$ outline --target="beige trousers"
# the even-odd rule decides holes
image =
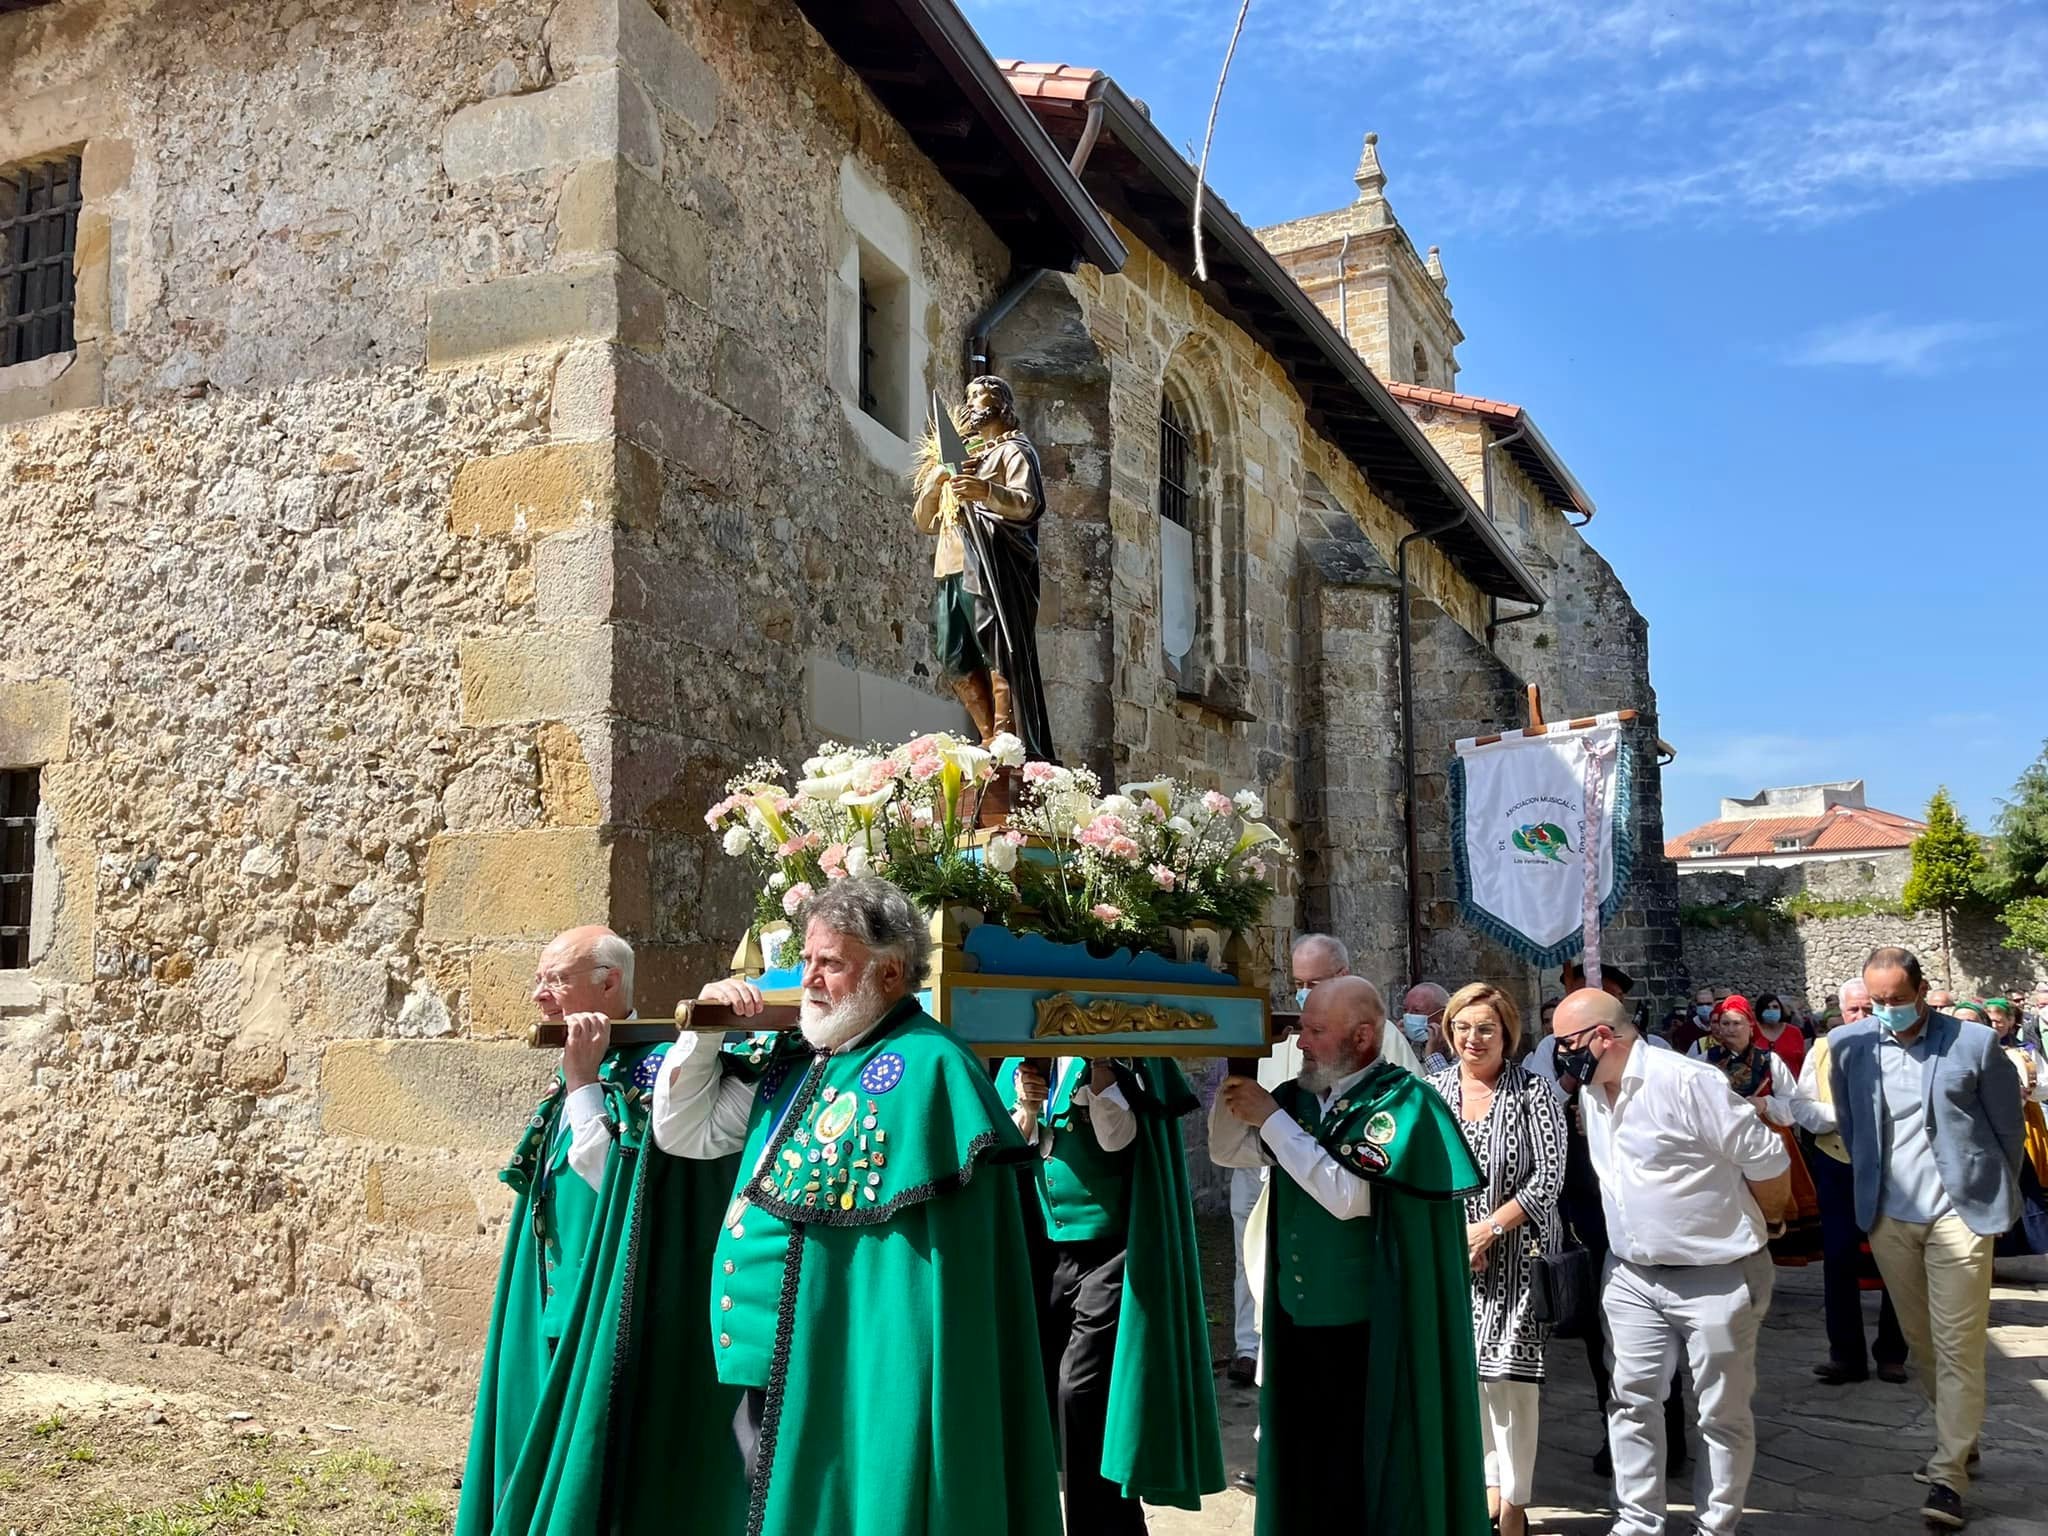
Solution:
[[[1482,1378],[1479,1383],[1487,1487],[1499,1490],[1502,1502],[1522,1508],[1530,1504],[1533,1496],[1533,1480],[1540,1421],[1540,1383],[1526,1381]]]
[[[1980,1434],[1986,1403],[1986,1353],[1993,1239],[1973,1233],[1960,1218],[1950,1213],[1931,1223],[1908,1223],[1881,1216],[1868,1235],[1873,1255],[1888,1290],[1923,1391],[1935,1410],[1936,1452],[1928,1466],[1929,1479],[1961,1495],[1969,1486],[1968,1457]]]

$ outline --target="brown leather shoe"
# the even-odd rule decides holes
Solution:
[[[995,735],[995,707],[991,689],[990,674],[977,672],[969,676],[955,679],[952,685],[954,693],[965,708],[985,747]]]
[[[1252,1356],[1238,1356],[1227,1368],[1226,1377],[1232,1384],[1248,1387],[1256,1384],[1256,1362]]]

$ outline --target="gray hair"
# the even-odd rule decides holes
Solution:
[[[876,876],[851,877],[829,883],[804,906],[799,917],[803,928],[820,921],[831,931],[860,941],[878,957],[892,953],[903,961],[907,981],[913,989],[922,984],[926,973],[931,945],[929,923],[895,884]]]
[[[1349,953],[1342,941],[1331,935],[1318,933],[1308,933],[1297,938],[1291,952],[1291,958],[1300,958],[1305,951],[1312,951],[1335,961],[1341,972],[1349,973],[1351,965]]]
[[[623,999],[630,1008],[633,1002],[635,956],[629,943],[614,933],[606,933],[593,940],[590,949],[592,963],[614,971],[619,975]]]

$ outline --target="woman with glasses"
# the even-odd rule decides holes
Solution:
[[[1492,985],[1472,984],[1452,995],[1445,1007],[1446,1035],[1455,1062],[1428,1079],[1452,1110],[1487,1184],[1466,1199],[1474,1332],[1479,1374],[1489,1502],[1504,1536],[1521,1536],[1527,1529],[1525,1508],[1531,1499],[1546,1328],[1534,1316],[1532,1289],[1536,1255],[1556,1252],[1560,1244],[1557,1204],[1566,1173],[1567,1133],[1564,1109],[1551,1085],[1513,1061],[1520,1038],[1520,1016],[1512,999]]]

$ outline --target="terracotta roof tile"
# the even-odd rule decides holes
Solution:
[[[997,60],[998,65],[1017,94],[1027,99],[1086,100],[1096,83],[1105,78],[1103,71],[1086,67],[1052,63],[1040,63],[1012,60]]]
[[[1387,388],[1396,398],[1422,404],[1438,405],[1506,420],[1517,420],[1524,412],[1520,405],[1431,387],[1388,381]]]
[[[1798,837],[1802,852],[1890,851],[1909,847],[1926,825],[1910,818],[1877,809],[1832,806],[1820,818],[1804,817],[1712,821],[1666,841],[1665,856],[1682,863],[1696,857],[1739,857],[1775,853],[1777,840]],[[1712,843],[1716,851],[1711,855],[1694,855],[1694,845]]]

